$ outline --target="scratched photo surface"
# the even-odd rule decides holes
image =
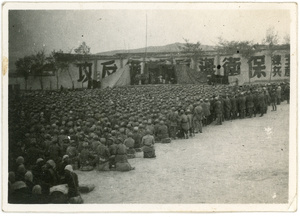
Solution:
[[[296,27],[291,25],[291,11],[286,9],[250,8],[218,10],[194,9],[146,9],[89,9],[82,10],[8,9],[8,110],[7,179],[8,187],[4,194],[8,204],[190,204],[287,204],[291,202],[289,193],[290,113],[290,98],[290,79],[296,71],[291,70],[291,31]]]

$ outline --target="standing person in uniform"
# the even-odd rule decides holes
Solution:
[[[265,111],[265,98],[263,90],[260,90],[258,96],[258,100],[257,98],[258,102],[258,106],[260,115],[261,113],[260,117],[262,117],[264,115]]]
[[[199,133],[198,132],[202,133],[202,125],[203,113],[203,109],[201,105],[200,106],[200,102],[197,102],[196,106],[194,110],[194,115],[193,115],[195,127],[195,133]]]
[[[281,88],[279,84],[276,90],[277,96],[277,105],[280,105],[281,101]]]
[[[246,102],[246,99],[243,93],[241,93],[239,99],[239,108],[240,118],[243,119],[245,118]]]
[[[287,104],[289,104],[290,98],[290,87],[289,83],[288,83],[285,88],[284,93],[286,101],[287,99]]]
[[[189,109],[185,112],[187,112],[187,115],[189,123],[189,136],[192,137],[194,136],[194,129],[193,120],[193,116],[190,110]]]
[[[184,134],[185,139],[188,139],[189,122],[188,116],[185,114],[184,110],[181,110],[180,112],[181,116],[180,114],[181,124],[181,128]]]
[[[177,124],[179,117],[177,113],[176,115],[175,108],[176,107],[172,107],[172,108],[168,116],[169,124],[170,122],[170,127],[169,132],[170,130],[170,136],[172,139],[176,139],[177,128],[178,128]]]
[[[254,105],[253,101],[253,97],[250,91],[248,91],[247,94],[246,98],[246,102],[247,112],[249,116],[249,118],[252,118],[253,114],[253,109]]]
[[[216,121],[216,125],[222,125],[222,119],[221,115],[222,117],[222,112],[221,103],[219,99],[219,97],[215,97],[215,107]]]
[[[272,90],[271,90],[270,94],[272,109],[272,111],[276,111],[277,109],[277,94],[275,89],[274,89]]]
[[[257,90],[252,91],[254,92],[253,95],[253,102],[254,108],[253,106],[254,117],[256,117],[256,114],[259,113],[258,97],[258,93]]]
[[[224,104],[225,116],[225,120],[230,120],[231,118],[230,113],[231,115],[231,109],[232,107],[231,102],[227,94],[226,93],[226,98],[224,100]]]
[[[232,119],[236,119],[237,117],[237,104],[235,95],[233,94],[231,98],[230,97],[231,107],[231,117]]]
[[[211,123],[210,119],[211,121],[210,105],[210,103],[208,99],[205,99],[203,105],[202,105],[204,117],[205,117],[205,123],[204,121],[205,126],[210,124]]]

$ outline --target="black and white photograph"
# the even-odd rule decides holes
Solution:
[[[187,3],[181,2],[67,3],[8,3],[2,5],[2,142],[2,210],[9,212],[75,212],[79,211],[94,212],[162,212],[283,211],[296,211],[297,207],[297,78],[297,3]]]

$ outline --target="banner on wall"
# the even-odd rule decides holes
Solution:
[[[111,87],[120,86],[125,86],[130,85],[130,69],[129,65],[125,65],[124,67],[119,69],[114,73],[102,79],[101,84],[101,88]]]

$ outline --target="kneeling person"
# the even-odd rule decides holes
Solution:
[[[155,152],[154,146],[155,142],[155,140],[153,136],[149,134],[152,132],[148,131],[147,131],[145,136],[142,139],[142,143],[143,149],[142,147],[144,154],[144,158],[154,158],[156,157]]]

